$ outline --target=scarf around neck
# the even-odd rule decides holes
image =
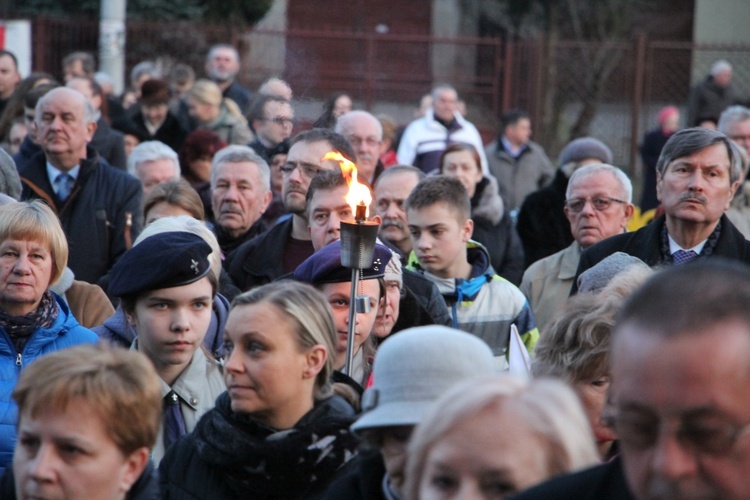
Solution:
[[[20,316],[14,316],[0,310],[0,324],[8,333],[17,351],[21,353],[27,342],[33,333],[38,327],[49,328],[55,321],[59,313],[58,305],[51,292],[48,290],[43,294],[38,307],[26,315]]]

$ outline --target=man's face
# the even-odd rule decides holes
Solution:
[[[703,224],[714,224],[728,208],[739,182],[730,183],[729,174],[730,162],[725,144],[715,144],[689,156],[676,159],[667,165],[663,176],[657,175],[657,196],[664,207],[668,219],[676,219],[684,223]]]
[[[447,89],[438,93],[433,102],[433,108],[435,117],[447,122],[452,121],[454,117],[457,107],[458,96],[454,90]]]
[[[19,83],[21,78],[13,59],[9,55],[0,56],[0,98],[7,99],[13,92]]]
[[[239,71],[239,62],[234,51],[228,48],[221,48],[213,50],[206,64],[206,73],[212,80],[220,82],[227,82],[233,80]]]
[[[141,110],[145,121],[150,124],[155,125],[159,125],[163,123],[166,118],[168,111],[168,105],[165,103],[156,103],[158,104],[141,105]]]
[[[308,142],[301,141],[294,144],[290,149],[283,169],[282,196],[285,208],[291,213],[304,216],[306,205],[306,195],[310,182],[316,173],[323,170],[332,170],[341,166],[333,160],[321,161],[322,157],[328,152],[332,151],[333,147],[326,141]]]
[[[348,122],[348,129],[345,135],[355,149],[357,160],[358,175],[370,182],[374,175],[380,153],[380,146],[382,139],[382,135],[378,129],[378,124],[375,118],[364,116],[359,116],[352,119]]]
[[[76,77],[86,76],[83,66],[82,61],[78,59],[74,60],[64,67],[64,80],[66,84],[72,79]]]
[[[532,133],[530,120],[527,118],[521,118],[514,124],[508,125],[505,130],[505,136],[511,143],[520,144],[526,144],[530,139]]]
[[[349,190],[349,186],[345,185],[329,190],[320,189],[316,190],[309,203],[308,210],[308,226],[313,246],[316,251],[331,243],[340,239],[340,228],[341,220],[349,220],[354,218],[350,205],[346,202],[345,197]]]
[[[379,231],[380,237],[394,244],[407,253],[411,251],[411,242],[404,202],[419,181],[418,177],[414,173],[407,172],[396,174],[392,174],[379,180],[374,192],[375,198],[375,213],[383,219]]]
[[[91,139],[96,128],[95,122],[86,122],[85,99],[79,92],[66,88],[59,88],[53,90],[42,98],[35,124],[37,128],[37,141],[44,151],[49,161],[56,167],[66,171],[79,164],[80,160],[86,157],[86,145]]]
[[[725,70],[715,75],[714,78],[715,83],[721,87],[728,87],[731,82],[732,74],[732,70]]]
[[[211,187],[212,206],[217,224],[226,232],[236,238],[247,232],[265,211],[272,198],[271,191],[261,184],[261,179],[258,167],[255,163],[243,162],[241,163],[222,163],[215,166],[215,173]]]
[[[72,78],[66,83],[66,87],[74,89],[81,93],[96,111],[100,110],[102,102],[101,96],[95,96],[91,87],[90,83],[86,80],[78,78]]]
[[[264,111],[264,120],[255,120],[254,127],[257,135],[272,147],[280,143],[291,136],[294,116],[292,108],[290,104],[276,101],[270,101],[265,104]]]
[[[750,119],[734,123],[729,128],[727,136],[738,145],[744,148],[750,154]]]
[[[456,209],[443,202],[439,202],[432,205],[407,211],[409,229],[411,236],[413,248],[421,266],[431,273],[441,278],[456,278],[460,276],[462,266],[466,261],[466,244],[473,232],[473,223],[470,218],[461,221]]]
[[[582,179],[572,186],[569,198],[564,210],[571,226],[571,231],[575,239],[584,249],[606,238],[623,232],[633,212],[633,207],[625,198],[622,187],[616,178],[610,172],[599,172]],[[596,208],[597,203],[606,204],[608,201],[610,206],[600,210]],[[577,212],[577,205],[584,201],[583,207]]]
[[[144,198],[155,186],[162,183],[178,179],[179,175],[174,161],[168,158],[162,158],[154,160],[141,162],[136,165],[136,175],[141,182],[143,187],[143,194]]]
[[[618,333],[612,357],[613,395],[616,408],[617,429],[622,449],[623,463],[628,483],[637,498],[698,498],[745,499],[750,491],[750,433],[746,432],[750,419],[750,392],[746,389],[750,383],[750,328],[738,320],[727,320],[703,328],[696,334],[666,339],[634,324],[623,325]]]

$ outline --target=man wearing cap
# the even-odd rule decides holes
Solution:
[[[574,240],[569,221],[563,210],[566,199],[566,192],[570,176],[579,168],[592,163],[612,164],[612,153],[609,147],[599,140],[592,137],[583,137],[574,140],[567,144],[560,154],[559,166],[551,183],[547,186],[528,195],[521,206],[516,227],[523,244],[526,269],[535,262],[568,247]]]
[[[119,298],[128,321],[137,332],[137,337],[132,346],[147,356],[153,364],[160,378],[164,403],[163,423],[151,456],[157,466],[168,447],[181,436],[192,431],[202,415],[213,407],[216,398],[226,387],[217,361],[205,355],[201,347],[205,335],[211,321],[211,304],[217,292],[218,280],[211,269],[209,258],[212,249],[200,236],[185,232],[166,232],[147,237],[123,256],[113,268],[110,276],[109,293]]]
[[[412,429],[421,422],[423,416],[434,401],[456,384],[475,377],[490,376],[495,372],[492,352],[486,344],[474,336],[443,326],[426,326],[405,330],[381,346],[375,359],[373,375],[374,384],[364,392],[362,400],[362,415],[350,428],[362,437],[374,450],[359,456],[348,467],[347,473],[329,487],[325,498],[344,498],[352,500],[368,498],[399,499],[403,497],[407,446]]]
[[[37,103],[35,121],[37,140],[45,154],[37,154],[20,172],[23,188],[22,199],[42,198],[56,211],[67,237],[70,250],[69,266],[79,280],[95,284],[131,245],[140,232],[142,220],[142,190],[139,182],[128,174],[111,166],[92,149],[87,147],[96,127],[94,111],[81,93],[68,88],[56,88],[45,95]]]
[[[145,80],[142,85],[139,100],[139,109],[131,119],[123,117],[113,123],[113,127],[124,132],[133,128],[146,140],[157,140],[167,145],[175,151],[179,151],[187,134],[177,118],[169,110],[170,93],[168,84],[164,80],[156,79]]]
[[[323,156],[329,151],[337,151],[354,162],[355,154],[349,142],[342,136],[326,129],[312,129],[299,134],[292,139],[287,161],[282,168],[283,173],[282,196],[285,209],[293,215],[281,221],[264,233],[241,245],[226,258],[224,266],[237,287],[244,291],[267,283],[283,275],[293,272],[314,250],[310,239],[306,209],[306,194],[312,178],[320,171],[327,170],[340,169],[338,162],[331,160],[322,161]]]

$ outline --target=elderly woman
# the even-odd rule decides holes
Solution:
[[[198,122],[198,128],[212,131],[228,144],[246,145],[253,141],[254,137],[248,126],[247,122],[236,103],[230,99],[224,98],[220,89],[214,82],[205,79],[197,80],[187,95],[187,99],[190,115]]]
[[[593,465],[597,460],[597,453],[585,415],[574,393],[561,382],[552,380],[532,381],[506,376],[467,381],[454,387],[439,399],[417,427],[411,439],[408,450],[406,499],[463,498],[498,499],[529,487],[554,476]]]
[[[475,222],[472,239],[484,245],[489,252],[492,266],[496,273],[516,285],[520,284],[524,269],[524,255],[522,245],[511,218],[504,208],[503,201],[499,194],[496,180],[492,177],[483,175],[479,154],[473,145],[463,143],[455,143],[447,146],[440,159],[440,174],[457,178],[466,188],[471,200],[471,219]]]
[[[162,406],[157,376],[154,369],[145,357],[135,352],[110,348],[104,344],[76,346],[44,357],[24,371],[12,395],[19,408],[19,440],[13,459],[12,474],[6,473],[0,486],[0,498],[67,498],[135,499],[157,498],[158,482],[149,455],[157,434]]]
[[[11,400],[11,393],[24,367],[45,354],[81,343],[94,343],[98,339],[93,332],[80,326],[63,300],[49,291],[49,286],[61,276],[67,266],[68,248],[66,239],[57,217],[47,205],[40,201],[13,203],[0,208],[0,328],[4,333],[0,338],[0,446],[0,472],[10,464],[16,440],[17,407]]]
[[[225,378],[228,390],[218,398],[215,408],[203,417],[194,432],[177,442],[162,461],[159,472],[163,498],[276,498],[292,499],[306,498],[323,491],[338,469],[351,458],[356,447],[356,439],[347,431],[355,413],[339,396],[330,396],[330,379],[337,340],[332,314],[325,298],[311,286],[291,281],[279,281],[244,293],[233,301],[225,331],[229,354],[225,364]]]

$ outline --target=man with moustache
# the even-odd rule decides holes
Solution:
[[[638,231],[611,237],[587,249],[581,256],[576,276],[580,274],[613,253],[619,251],[638,257],[650,266],[661,265],[679,265],[698,259],[721,257],[750,263],[750,244],[724,214],[741,181],[742,161],[738,147],[726,136],[720,132],[699,128],[692,128],[677,132],[667,142],[657,163],[657,195],[666,213]],[[575,280],[571,292],[577,292]]]
[[[374,185],[375,207],[375,213],[381,217],[382,221],[379,231],[379,236],[386,246],[400,256],[401,260],[405,264],[412,249],[412,245],[404,203],[413,189],[421,180],[425,178],[425,174],[420,169],[411,166],[397,165],[385,170]]]

